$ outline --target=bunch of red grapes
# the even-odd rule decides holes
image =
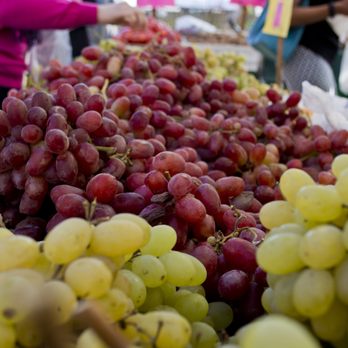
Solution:
[[[256,247],[264,239],[265,231],[258,218],[258,213],[263,204],[282,197],[278,187],[279,178],[287,168],[302,168],[321,184],[332,184],[335,180],[329,169],[335,154],[348,152],[348,131],[338,131],[328,134],[318,126],[311,127],[298,106],[302,95],[295,92],[285,99],[274,89],[269,90],[266,97],[260,98],[239,89],[232,79],[221,81],[206,81],[204,65],[196,57],[192,48],[172,44],[152,46],[141,52],[113,51],[106,53],[97,47],[88,47],[82,52],[86,62],[78,61],[65,68],[53,63],[44,73],[50,93],[33,89],[14,91],[4,100],[0,114],[0,212],[6,225],[17,233],[40,239],[56,224],[69,217],[87,217],[92,220],[104,219],[121,212],[137,213],[154,225],[164,223],[172,225],[178,234],[176,250],[183,250],[199,258],[208,270],[208,278],[205,284],[208,298],[225,300],[233,307],[240,323],[248,322],[263,312],[260,299],[266,285],[265,274],[257,265],[255,258]]]

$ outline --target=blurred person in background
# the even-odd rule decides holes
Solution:
[[[20,88],[22,83],[23,75],[26,69],[25,56],[28,49],[35,39],[37,31],[44,29],[68,29],[82,26],[100,24],[104,25],[109,24],[126,25],[138,28],[142,28],[146,26],[146,18],[141,12],[125,3],[113,4],[100,4],[85,3],[68,0],[0,0],[0,104],[11,88]]]
[[[305,7],[300,6],[302,0],[295,0],[291,23],[291,27],[301,26],[305,26],[304,32],[300,42],[294,54],[289,61],[284,64],[284,78],[287,89],[301,91],[303,81],[308,81],[313,84],[328,92],[335,93],[336,89],[336,83],[334,73],[332,68],[332,64],[338,52],[339,46],[339,39],[335,32],[327,21],[328,18],[333,17],[337,14],[348,15],[348,0],[310,0],[310,5]]]
[[[86,26],[75,28],[70,31],[70,39],[72,50],[72,57],[76,57],[80,56],[83,48],[89,45],[93,44],[97,44],[101,39],[106,37],[107,34],[105,26],[97,25],[91,27],[86,27]],[[83,2],[99,4],[105,4],[115,2],[112,0],[83,0]]]

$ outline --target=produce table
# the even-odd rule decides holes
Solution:
[[[216,53],[232,52],[239,55],[245,57],[245,67],[247,71],[253,73],[257,74],[260,70],[263,62],[263,58],[261,54],[256,50],[250,46],[246,45],[240,45],[232,44],[224,45],[226,44],[194,43],[189,43],[193,46],[203,50],[208,48],[212,50]]]

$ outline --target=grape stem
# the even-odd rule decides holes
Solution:
[[[51,278],[52,279],[59,279],[60,277],[61,271],[62,271],[64,267],[63,265],[59,265],[57,266],[56,266],[55,270]]]

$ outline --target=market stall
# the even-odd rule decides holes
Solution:
[[[262,62],[260,54],[248,46],[196,43],[192,46],[168,26],[152,18],[140,39],[139,32],[126,28],[115,38],[102,40],[98,46],[84,47],[81,56],[66,67],[56,60],[42,69],[38,83],[29,78],[22,89],[11,89],[1,105],[0,122],[0,348],[297,348],[348,347],[348,329],[348,227],[348,130],[346,118],[347,102],[306,83],[303,94],[260,82],[250,72],[257,73]]]

